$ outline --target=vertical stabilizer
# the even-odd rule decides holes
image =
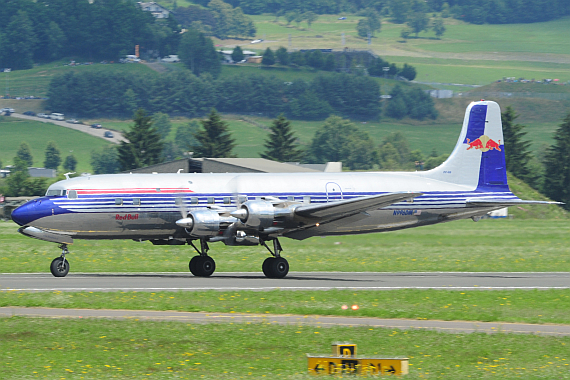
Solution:
[[[425,172],[425,176],[434,179],[466,186],[470,188],[485,191],[509,191],[507,180],[500,106],[496,102],[490,101],[472,102],[467,108],[461,133],[454,149],[450,156],[442,165],[429,171]]]

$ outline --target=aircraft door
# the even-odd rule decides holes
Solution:
[[[340,185],[335,182],[327,182],[326,185],[326,192],[327,202],[329,202],[338,201],[343,199],[343,194]]]

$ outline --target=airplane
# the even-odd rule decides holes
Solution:
[[[71,178],[52,184],[44,196],[30,201],[14,210],[11,217],[20,227],[19,232],[27,236],[59,244],[62,254],[51,262],[50,271],[55,277],[64,277],[69,273],[68,246],[78,239],[130,239],[150,242],[156,245],[190,245],[198,253],[189,261],[189,270],[194,276],[207,277],[214,273],[217,264],[209,254],[209,243],[222,242],[229,246],[263,245],[271,255],[262,263],[262,271],[267,278],[284,278],[289,272],[289,263],[281,254],[283,250],[279,239],[283,237],[301,240],[309,237],[384,232],[470,218],[476,221],[491,211],[510,206],[529,204],[560,204],[555,202],[521,200],[510,191],[507,180],[500,106],[494,101],[471,102],[467,107],[461,132],[454,150],[445,162],[433,170],[410,172],[275,173],[193,173],[93,175]]]

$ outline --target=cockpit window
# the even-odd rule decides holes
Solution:
[[[49,197],[58,196],[65,196],[67,192],[66,190],[62,190],[48,189],[45,195],[45,196]]]

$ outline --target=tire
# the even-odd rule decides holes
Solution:
[[[272,257],[265,260],[262,267],[265,275],[269,278],[278,278],[276,279],[284,278],[288,273],[289,269],[289,265],[287,260],[281,257]]]
[[[199,276],[198,271],[197,273],[197,268],[196,264],[199,260],[201,256],[195,256],[190,260],[189,265],[189,269],[191,273],[195,276]]]
[[[274,260],[274,257],[267,257],[264,261],[262,265],[262,270],[264,274],[267,278],[272,278],[270,268],[272,260]]]
[[[211,276],[214,272],[216,268],[215,261],[209,256],[196,256],[190,261],[191,267],[191,271],[195,276],[202,277],[207,277]],[[192,261],[196,258],[194,265],[192,265]]]
[[[59,258],[56,258],[51,262],[50,269],[51,272],[54,277],[65,277],[69,272],[70,267],[69,262],[68,260],[65,260],[61,257],[57,257]]]

